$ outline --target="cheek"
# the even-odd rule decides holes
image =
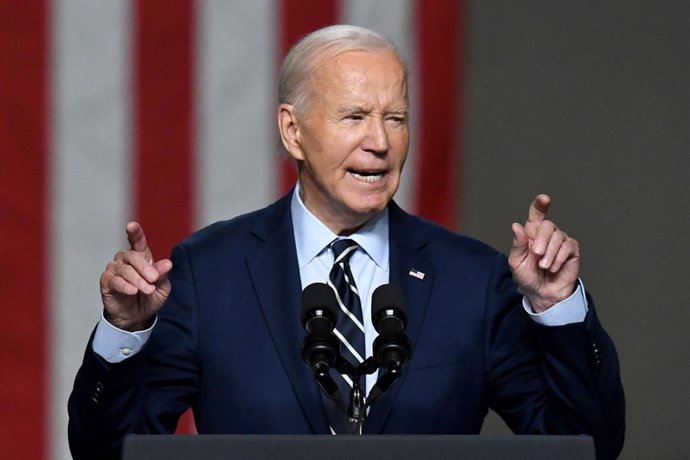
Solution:
[[[409,147],[409,136],[407,132],[394,132],[389,135],[389,142],[391,146],[391,150],[398,156],[403,159],[407,156],[407,154]]]
[[[335,155],[333,150],[328,145],[324,145],[323,150],[312,152],[308,155],[304,165],[311,176],[323,184],[332,183],[337,180],[340,173],[340,168],[341,160]]]

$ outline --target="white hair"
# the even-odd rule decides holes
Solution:
[[[392,42],[377,33],[362,27],[350,25],[333,25],[315,31],[305,36],[292,47],[283,61],[278,82],[278,99],[279,103],[291,104],[299,112],[304,113],[308,111],[310,81],[313,71],[323,62],[339,54],[350,51],[364,51],[387,50],[393,51],[404,68],[404,81],[407,82],[407,69],[403,59]]]

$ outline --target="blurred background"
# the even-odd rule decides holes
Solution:
[[[510,223],[524,220],[531,199],[543,191],[553,196],[551,217],[583,246],[583,283],[596,298],[599,315],[618,347],[627,399],[627,438],[621,459],[687,458],[690,454],[686,416],[690,400],[690,181],[690,3],[683,0],[629,1],[467,0],[196,0],[136,1],[88,0],[0,0],[0,288],[5,326],[0,337],[0,446],[2,458],[68,459],[65,404],[88,337],[100,314],[98,277],[115,252],[125,246],[124,225],[133,218],[142,222],[157,256],[165,257],[174,243],[198,227],[266,205],[292,185],[294,168],[281,157],[275,126],[275,83],[279,63],[286,49],[305,33],[328,24],[343,22],[367,26],[394,40],[409,63],[413,138],[404,181],[396,199],[405,208],[507,251],[511,242]],[[491,413],[483,430],[487,433],[507,432],[500,419]]]

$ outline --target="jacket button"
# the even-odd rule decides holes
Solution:
[[[90,399],[94,404],[98,405],[100,401],[100,398],[103,387],[102,383],[99,381],[97,383],[93,393]]]
[[[592,357],[595,367],[600,368],[602,363],[600,351],[596,342],[592,343]]]

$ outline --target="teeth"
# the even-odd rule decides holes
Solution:
[[[374,182],[380,180],[383,175],[382,173],[365,173],[363,174],[352,171],[351,170],[351,174],[358,180],[366,182]]]

